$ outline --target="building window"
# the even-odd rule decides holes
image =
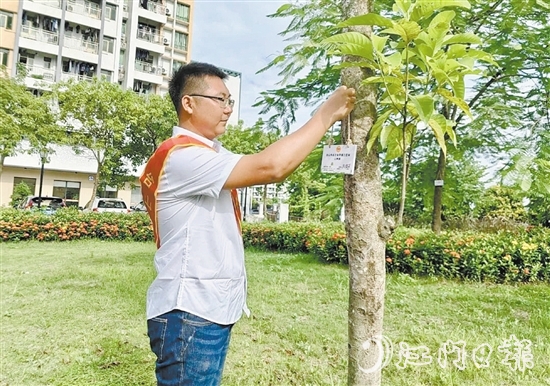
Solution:
[[[187,51],[188,39],[188,35],[183,33],[176,32],[175,35],[174,48],[185,51]]]
[[[10,30],[12,29],[13,23],[13,13],[2,11],[0,9],[0,27]]]
[[[35,178],[34,178],[14,177],[13,189],[15,190],[15,187],[21,183],[23,183],[27,185],[32,193],[33,195],[36,190],[36,178]]]
[[[177,5],[176,12],[176,16],[177,20],[189,23],[190,17],[190,7],[187,5],[182,4],[178,3]]]
[[[44,68],[47,69],[51,69],[51,58],[47,57],[44,57]]]
[[[102,189],[98,189],[97,196],[101,198],[118,198],[117,196],[118,190],[115,188],[107,185]]]
[[[103,42],[103,52],[108,53],[114,53],[114,49],[115,41],[113,38],[108,37],[104,37]]]
[[[110,4],[106,4],[106,18],[109,20],[116,20],[116,11],[117,7],[114,5]]]
[[[64,198],[67,206],[78,206],[79,199],[80,193],[80,182],[54,180],[53,187],[53,196]]]
[[[0,49],[0,64],[4,66],[7,66],[8,64],[9,50],[5,49],[1,48],[3,49]]]
[[[173,73],[175,73],[180,67],[184,65],[184,64],[185,63],[181,62],[174,60],[173,63]]]

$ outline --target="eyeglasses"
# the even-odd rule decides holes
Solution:
[[[214,100],[221,102],[221,106],[224,108],[228,107],[233,107],[235,103],[234,99],[220,97],[196,94],[189,94],[188,96],[202,97]]]

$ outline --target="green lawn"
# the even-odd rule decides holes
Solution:
[[[154,356],[149,350],[144,317],[145,292],[154,275],[152,266],[153,244],[90,241],[57,243],[5,243],[0,245],[1,292],[1,352],[0,385],[22,386],[55,385],[154,385]],[[464,385],[527,386],[550,385],[550,286],[541,284],[514,286],[458,283],[432,279],[416,279],[397,275],[388,277],[386,300],[385,335],[394,345],[393,357],[383,372],[383,385]],[[345,385],[347,353],[347,295],[348,283],[346,267],[320,264],[310,256],[248,251],[246,256],[249,279],[249,306],[252,312],[251,318],[244,317],[233,330],[232,344],[226,366],[224,385]],[[507,356],[497,348],[512,335],[532,342],[533,368],[521,373],[501,363]],[[453,366],[442,368],[438,363],[437,350],[448,340],[466,342],[466,368],[462,371]],[[420,366],[409,365],[399,353],[404,343],[411,347],[426,346],[434,357],[431,364]],[[492,348],[488,368],[476,368],[472,358],[472,350],[484,344]]]

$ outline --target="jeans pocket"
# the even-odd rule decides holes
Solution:
[[[200,327],[204,327],[209,326],[214,324],[214,323],[205,319],[190,313],[185,312],[187,313],[184,313],[183,323],[191,326]]]
[[[168,320],[164,318],[157,317],[147,320],[148,328],[148,335],[150,339],[150,343],[151,349],[158,359],[158,361],[162,361],[163,357],[164,346],[166,338],[166,335]]]

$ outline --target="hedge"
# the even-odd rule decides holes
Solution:
[[[550,229],[544,228],[527,227],[490,233],[470,232],[451,232],[435,235],[431,231],[399,228],[387,242],[385,257],[387,271],[418,275],[426,275],[474,281],[490,281],[499,283],[518,282],[550,281]],[[0,211],[0,238],[1,242],[30,240],[49,241],[60,241],[95,238],[109,240],[153,241],[151,225],[147,215],[142,213],[121,214],[105,213],[82,213],[72,209],[61,210],[51,216],[35,212],[6,209]],[[289,223],[279,224],[265,223],[243,223],[243,240],[245,246],[279,251],[312,253],[324,262],[347,263],[346,234],[342,223]]]

